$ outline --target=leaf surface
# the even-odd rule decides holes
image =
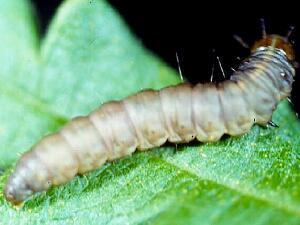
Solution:
[[[146,152],[137,153],[132,156],[107,164],[103,167],[84,176],[77,177],[68,184],[37,195],[26,202],[23,208],[16,210],[9,205],[0,193],[0,224],[64,224],[68,223],[87,224],[257,224],[300,224],[300,126],[286,102],[279,105],[273,119],[281,126],[277,129],[268,129],[255,126],[248,134],[237,138],[225,138],[218,143],[208,144],[188,144],[175,147],[165,146]],[[34,14],[31,6],[27,0],[0,0],[0,30],[2,34],[0,38],[0,59],[3,64],[0,69],[0,167],[2,171],[0,178],[0,188],[3,187],[20,153],[27,150],[44,135],[55,131],[74,116],[87,114],[104,102],[114,99],[119,99],[145,88],[159,88],[180,82],[177,74],[164,63],[142,47],[141,43],[133,36],[115,10],[103,0],[67,0],[60,7],[43,39],[39,37]]]

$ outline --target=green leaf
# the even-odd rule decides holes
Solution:
[[[7,203],[0,193],[0,224],[111,224],[300,224],[300,126],[286,102],[279,105],[273,119],[281,126],[277,129],[268,129],[255,126],[248,134],[238,138],[226,138],[215,144],[193,144],[179,145],[176,149],[171,146],[166,146],[147,152],[142,152],[109,164],[85,176],[77,177],[66,185],[54,188],[46,193],[38,194],[26,202],[23,208],[17,210]],[[142,46],[133,36],[117,13],[103,0],[67,0],[59,9],[45,37],[40,42],[32,8],[27,0],[0,0],[0,49],[0,59],[3,65],[0,69],[0,167],[3,172],[0,176],[0,188],[3,187],[20,153],[27,150],[46,133],[54,132],[72,117],[89,113],[103,102],[113,99],[119,99],[145,88],[157,88],[176,83],[179,79],[175,72],[146,50]]]
[[[102,1],[88,1],[80,0],[68,1],[61,7],[40,47],[40,51],[36,41],[37,36],[32,17],[29,17],[30,9],[25,0],[21,1],[24,8],[20,8],[19,1],[15,0],[8,2],[2,0],[7,6],[7,11],[2,6],[1,10],[9,12],[6,21],[0,29],[7,35],[0,42],[4,44],[1,49],[6,49],[0,56],[5,65],[11,66],[4,71],[0,71],[1,91],[0,104],[5,110],[0,113],[0,166],[5,167],[13,162],[17,157],[16,153],[23,152],[30,148],[37,140],[47,133],[52,132],[74,116],[86,114],[108,100],[121,98],[144,88],[159,88],[166,85],[176,83],[178,79],[174,72],[169,69],[166,65],[144,50],[135,38],[131,34],[113,9]],[[8,18],[20,15],[20,19],[10,20]],[[24,68],[28,61],[32,62],[28,68]],[[14,50],[5,46],[18,47]],[[20,27],[20,29],[11,29],[11,27]],[[15,39],[17,43],[9,43]],[[24,16],[17,13],[23,12]],[[27,32],[24,36],[21,32]],[[19,38],[25,36],[25,40]],[[19,70],[15,71],[19,66]]]

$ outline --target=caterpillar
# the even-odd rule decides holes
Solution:
[[[46,136],[21,157],[17,164],[4,189],[4,197],[13,204],[18,205],[35,193],[47,190],[52,186],[60,185],[69,181],[77,174],[82,174],[100,167],[106,162],[130,155],[137,149],[142,151],[162,145],[167,141],[174,143],[187,143],[195,139],[201,142],[210,142],[217,141],[225,134],[235,136],[247,133],[254,124],[265,125],[271,121],[272,114],[279,102],[290,95],[295,71],[293,62],[295,58],[295,52],[287,37],[272,34],[264,36],[253,44],[250,56],[245,59],[229,79],[219,83],[199,83],[193,86],[187,83],[166,87],[160,90],[144,90],[119,101],[111,101],[104,104],[87,116],[74,118],[56,133]]]

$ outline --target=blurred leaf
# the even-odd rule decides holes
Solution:
[[[144,50],[135,38],[134,39],[122,21],[112,8],[102,1],[88,1],[80,0],[68,1],[62,6],[54,20],[41,46],[41,54],[38,50],[36,31],[34,27],[33,18],[29,16],[31,9],[25,0],[18,1],[14,0],[9,2],[2,0],[7,9],[1,6],[1,10],[9,14],[0,28],[6,35],[0,36],[0,43],[3,43],[0,58],[8,68],[4,71],[0,70],[0,92],[0,104],[4,110],[0,111],[0,167],[10,165],[17,157],[16,153],[24,152],[46,133],[52,132],[74,116],[86,114],[94,109],[107,100],[118,99],[144,88],[158,88],[178,81],[177,76],[163,63]],[[12,17],[20,15],[20,19],[7,20]],[[30,67],[27,69],[28,61],[30,61]],[[24,6],[20,8],[19,2]],[[16,44],[11,41],[16,39]],[[19,15],[20,11],[24,13]]]
[[[77,177],[69,183],[38,195],[27,201],[22,209],[16,211],[0,196],[0,223],[9,224],[64,224],[68,223],[87,224],[288,224],[300,224],[300,126],[287,104],[282,103],[273,118],[280,125],[280,129],[267,129],[254,127],[250,133],[239,138],[227,138],[215,144],[200,144],[180,145],[177,149],[165,146],[148,152],[138,153],[132,156],[106,165],[98,170],[81,177]],[[20,152],[24,152],[45,134],[56,130],[72,117],[86,114],[108,100],[122,98],[143,88],[159,88],[180,81],[175,73],[162,62],[141,47],[140,43],[132,36],[119,16],[104,0],[68,0],[59,9],[40,47],[34,18],[30,4],[24,0],[0,0],[0,29],[3,33],[0,37],[0,58],[3,64],[0,70],[0,165],[5,171],[0,177],[0,186],[2,188]]]

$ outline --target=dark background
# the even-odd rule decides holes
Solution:
[[[109,2],[119,11],[135,34],[141,39],[145,46],[161,57],[172,66],[177,69],[177,64],[175,54],[178,53],[181,67],[184,76],[192,83],[209,81],[213,65],[215,64],[215,80],[223,80],[221,71],[217,65],[216,56],[219,56],[228,79],[231,72],[230,67],[235,68],[239,63],[238,57],[242,58],[249,55],[249,51],[240,46],[233,38],[233,34],[237,34],[250,44],[261,37],[261,27],[260,18],[264,18],[266,23],[267,33],[273,33],[285,35],[290,25],[294,25],[296,28],[291,38],[295,43],[296,55],[300,56],[300,24],[296,4],[290,1],[281,2],[281,5],[275,1],[267,2],[241,1],[234,4],[222,4],[215,1],[208,2],[200,1],[183,1],[153,0],[149,1],[137,0],[110,0]],[[62,1],[60,0],[43,1],[35,0],[34,2],[40,19],[41,33],[45,32],[49,23],[57,8]],[[300,113],[300,79],[296,77],[292,94],[292,100],[296,111]],[[300,63],[299,56],[296,60]],[[300,71],[298,71],[299,78]]]

